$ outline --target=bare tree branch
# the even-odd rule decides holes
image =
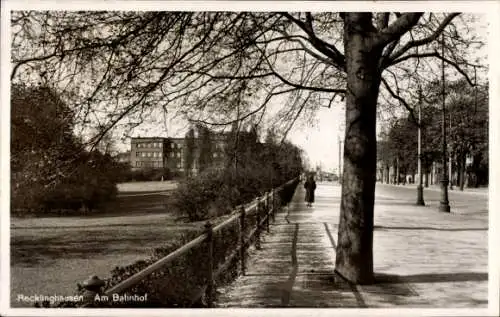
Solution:
[[[399,101],[400,101],[409,112],[412,120],[417,126],[419,125],[414,113],[414,109],[410,106],[406,100],[399,95],[399,93],[395,93],[387,82],[385,78],[382,78],[382,82],[387,91],[389,92],[391,96]]]
[[[414,47],[425,45],[430,43],[438,38],[446,27],[454,18],[461,13],[452,13],[446,16],[446,17],[432,34],[422,39],[411,41],[404,45],[402,48],[395,52],[390,56],[390,60],[395,60],[406,52],[410,49]]]
[[[327,56],[332,59],[340,70],[345,70],[345,56],[337,49],[335,45],[329,43],[318,38],[314,31],[312,27],[312,19],[310,13],[307,14],[308,20],[307,24],[300,20],[295,18],[290,13],[283,12],[282,15],[294,23],[302,29],[309,37],[309,41],[314,47]]]
[[[454,67],[460,74],[464,76],[468,83],[472,86],[474,86],[474,82],[473,81],[463,69],[456,63],[447,58],[442,56],[441,54],[436,51],[432,52],[426,52],[420,53],[408,54],[397,59],[392,61],[390,65],[388,66],[392,66],[412,58],[420,58],[435,57]]]
[[[398,40],[401,36],[412,28],[419,20],[423,13],[405,13],[390,25],[387,27],[379,31],[376,39],[374,42],[374,46],[378,47],[382,47],[393,41]]]

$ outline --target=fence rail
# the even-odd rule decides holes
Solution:
[[[275,214],[281,205],[280,192],[292,185],[299,179],[295,178],[284,184],[257,198],[252,202],[246,205],[238,206],[230,217],[215,226],[209,221],[205,224],[205,232],[147,267],[108,289],[103,292],[102,289],[106,283],[95,276],[91,277],[82,284],[85,291],[84,297],[85,301],[80,307],[93,307],[95,298],[97,294],[111,297],[114,294],[121,294],[132,288],[150,275],[156,272],[192,249],[200,246],[204,243],[208,243],[207,276],[207,284],[201,288],[194,297],[193,302],[205,296],[205,300],[208,307],[212,307],[214,298],[213,297],[215,290],[215,280],[230,267],[231,263],[239,256],[241,274],[245,275],[245,250],[251,245],[251,241],[255,240],[255,245],[256,249],[260,249],[260,235],[265,226],[268,233],[270,220],[275,221]],[[235,223],[239,224],[238,245],[225,260],[223,264],[216,268],[214,266],[213,254],[214,250],[214,237],[217,233]],[[255,215],[257,220],[252,231],[247,236],[245,233],[247,222],[247,216]]]

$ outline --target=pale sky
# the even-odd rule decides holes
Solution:
[[[292,142],[302,148],[306,152],[312,166],[321,165],[322,169],[328,171],[338,170],[339,155],[338,150],[338,141],[339,137],[343,140],[344,136],[345,114],[344,108],[337,104],[331,108],[320,108],[317,113],[317,119],[314,126],[306,127],[295,127],[290,131],[289,138]]]

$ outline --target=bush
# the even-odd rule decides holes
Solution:
[[[235,188],[231,188],[225,181],[226,175],[216,170],[210,170],[202,173],[196,177],[183,180],[178,186],[173,196],[173,203],[176,210],[182,214],[188,217],[190,221],[197,221],[222,215],[230,211],[233,204],[231,200],[236,199],[239,195]]]
[[[73,161],[73,170],[66,175],[57,178],[50,184],[45,184],[41,181],[35,180],[30,184],[29,182],[23,182],[21,186],[16,186],[12,190],[12,210],[17,213],[23,212],[28,212],[34,214],[40,214],[55,213],[59,214],[78,213],[84,214],[95,209],[102,203],[111,200],[116,196],[117,192],[116,184],[119,180],[121,176],[122,165],[112,160],[109,155],[104,155],[98,152],[89,153],[83,151],[78,158]]]
[[[263,169],[242,168],[238,170],[233,169],[219,170],[208,170],[194,177],[183,180],[179,185],[173,196],[175,209],[191,221],[198,221],[220,216],[231,212],[235,206],[246,203],[272,189],[274,181],[269,177],[270,173]],[[295,189],[295,186],[292,191],[288,190],[284,191],[282,201],[289,202]]]

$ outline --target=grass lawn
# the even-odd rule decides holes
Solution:
[[[176,186],[171,182],[151,182],[155,184],[138,183],[120,184],[120,193],[117,199],[104,207],[101,211],[92,215],[67,217],[37,217],[11,218],[11,307],[32,307],[16,301],[18,294],[31,295],[73,295],[76,290],[76,282],[82,282],[91,275],[97,275],[102,278],[109,277],[111,270],[117,266],[123,266],[148,257],[154,248],[167,245],[175,241],[184,233],[191,231],[201,231],[204,223],[184,223],[170,208],[171,203],[169,192]],[[146,193],[144,187],[155,191]]]
[[[152,181],[150,182],[130,182],[117,184],[118,191],[121,193],[138,192],[146,192],[165,191],[174,190],[177,186],[177,181]]]

